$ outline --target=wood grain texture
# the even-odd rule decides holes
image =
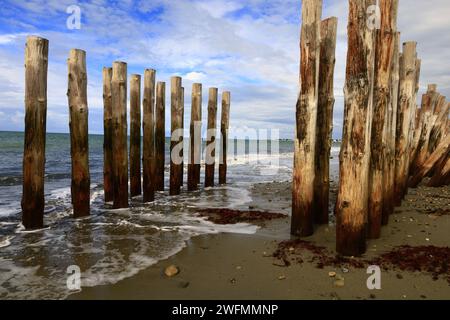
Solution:
[[[182,112],[181,95],[182,90],[181,84],[183,80],[179,77],[171,77],[171,133],[170,156],[170,195],[179,195],[181,191],[181,181],[180,181],[182,169],[182,139],[182,126],[183,122],[182,118],[183,116]]]
[[[155,191],[164,191],[164,183],[165,161],[165,148],[166,144],[165,129],[165,104],[166,86],[165,82],[158,82],[156,89],[156,95],[155,118],[155,143],[156,161],[155,170],[156,168],[155,177]]]
[[[130,152],[129,156],[130,172],[130,196],[133,197],[140,195],[142,191],[141,180],[141,76],[133,73],[130,77]]]
[[[231,93],[228,91],[224,91],[222,94],[221,124],[220,129],[221,134],[220,141],[219,169],[219,184],[226,184],[227,178],[227,166],[228,144],[228,134],[230,118],[230,113]]]
[[[111,86],[112,74],[112,68],[104,67],[102,72],[103,80],[103,94],[104,116],[104,141],[103,145],[104,161],[103,169],[104,185],[104,201],[107,202],[113,201],[113,165],[112,142],[113,129],[112,118],[112,90]]]
[[[149,202],[154,201],[156,185],[156,162],[155,139],[155,85],[156,71],[153,69],[146,69],[144,72],[144,84],[143,107],[143,156],[142,160],[143,168],[143,202]]]
[[[218,88],[209,88],[208,103],[208,112],[207,131],[207,135],[205,155],[205,187],[210,187],[214,186],[215,160],[216,136],[216,124],[217,114],[218,92]]]
[[[191,191],[197,190],[200,183],[201,152],[202,148],[201,125],[202,127],[202,84],[198,83],[194,83],[192,87],[191,114],[190,130],[189,151],[188,178],[188,190]]]

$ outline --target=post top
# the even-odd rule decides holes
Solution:
[[[428,87],[428,92],[436,92],[437,88],[437,84],[429,84]]]

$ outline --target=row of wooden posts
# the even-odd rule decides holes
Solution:
[[[381,14],[380,28],[372,28],[370,7],[376,5],[376,0],[349,0],[348,43],[344,105],[344,123],[340,159],[339,188],[335,206],[336,224],[336,249],[340,254],[357,256],[365,253],[367,238],[380,238],[382,225],[386,225],[395,206],[399,206],[409,187],[415,187],[426,175],[433,174],[429,185],[436,186],[450,183],[450,172],[449,102],[436,91],[436,85],[430,85],[427,93],[423,95],[421,108],[416,108],[421,62],[417,55],[415,42],[405,42],[400,52],[400,34],[397,30],[397,20],[398,0],[380,0],[378,4]],[[302,0],[302,13],[300,79],[300,92],[296,108],[297,116],[294,165],[291,233],[298,236],[311,236],[314,231],[314,224],[328,224],[329,180],[329,160],[334,99],[333,88],[337,22],[336,17],[321,21],[322,0]]]
[[[105,202],[113,201],[113,208],[125,208],[129,206],[128,175],[130,171],[130,196],[134,197],[143,193],[143,202],[154,201],[155,191],[164,191],[165,143],[165,82],[159,82],[155,85],[156,70],[146,69],[144,73],[143,112],[143,143],[142,162],[143,176],[141,181],[141,75],[132,74],[130,81],[130,152],[128,156],[127,127],[127,64],[123,62],[114,62],[112,68],[103,68],[104,134],[104,180]],[[23,168],[22,222],[26,229],[38,229],[43,227],[43,218],[45,202],[44,195],[45,155],[47,100],[48,40],[30,35],[27,39],[25,54],[25,136]],[[68,61],[68,89],[67,93],[69,106],[72,171],[71,192],[74,218],[90,215],[90,183],[89,160],[86,52],[78,49],[71,49]],[[183,184],[184,167],[183,156],[184,106],[184,90],[181,77],[171,77],[171,109],[170,178],[170,195],[179,195]],[[188,178],[187,185],[189,191],[197,190],[200,183],[200,170],[202,142],[201,132],[202,120],[202,84],[194,83],[192,89],[192,100],[189,149]],[[209,88],[207,135],[205,158],[205,187],[214,186],[217,106],[218,100],[218,88]],[[230,92],[226,91],[222,93],[221,131],[219,162],[219,184],[226,184],[227,162],[227,150],[230,106]],[[177,161],[172,154],[177,154],[182,161]]]

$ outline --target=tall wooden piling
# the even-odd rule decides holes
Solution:
[[[27,230],[43,228],[44,200],[45,149],[46,137],[47,92],[48,49],[49,40],[33,36],[27,37],[25,52],[25,134],[23,164],[23,191],[21,204],[22,210],[22,223]]]
[[[130,78],[130,152],[129,156],[130,168],[130,196],[132,197],[140,195],[142,190],[141,187],[141,146],[141,76],[133,73]]]
[[[156,163],[155,140],[155,83],[156,71],[152,69],[146,69],[144,72],[144,85],[143,108],[144,112],[143,123],[143,180],[143,202],[149,202],[154,201],[156,178]]]
[[[319,76],[320,54],[320,28],[322,9],[322,0],[304,0],[302,3],[302,21],[300,45],[301,56],[300,59],[300,91],[296,107],[296,129],[293,180],[292,199],[291,234],[299,236],[307,236],[312,235],[313,231],[314,217],[313,210],[314,188],[315,166],[315,149],[317,114]]]
[[[315,222],[318,224],[327,224],[329,213],[329,168],[331,144],[333,124],[334,90],[334,78],[335,56],[337,29],[337,23],[338,21],[336,17],[324,19],[321,23],[321,37],[319,79],[317,119],[317,128],[315,150],[315,169],[314,192],[314,206]]]
[[[383,208],[383,187],[385,179],[385,168],[387,137],[386,133],[387,127],[387,115],[390,98],[390,86],[392,66],[394,55],[394,43],[396,36],[396,24],[397,18],[398,0],[380,0],[381,20],[381,28],[376,31],[375,46],[375,62],[374,81],[373,104],[373,114],[371,136],[371,152],[369,178],[368,228],[368,237],[374,239],[380,238],[381,231]]]
[[[385,167],[383,204],[382,222],[383,226],[388,224],[390,214],[392,214],[394,210],[395,164],[396,129],[398,99],[399,77],[400,33],[396,31],[393,45],[394,47],[390,84],[390,98],[388,106],[386,136],[387,141],[386,146],[386,155]]]
[[[180,153],[181,158],[182,162],[181,165],[181,169],[179,173],[180,175],[180,186],[182,187],[184,183],[184,101],[184,93],[185,91],[183,86],[181,89],[181,99],[180,97],[181,105],[182,121],[181,126],[183,134],[181,136],[181,145],[182,147]]]
[[[71,191],[74,218],[88,216],[90,213],[90,183],[89,160],[88,121],[87,84],[86,57],[86,52],[78,49],[71,49],[68,61],[68,89],[67,93],[69,108],[69,121],[71,144],[72,176]]]
[[[428,153],[431,154],[436,148],[439,144],[441,140],[444,136],[449,116],[449,106],[450,104],[446,102],[446,98],[442,95],[436,106],[435,111],[436,120],[435,121],[432,129],[431,130],[428,147]]]
[[[112,98],[113,120],[113,158],[114,180],[114,193],[113,206],[115,209],[128,207],[128,176],[127,123],[127,63],[117,61],[113,63],[112,86]]]
[[[411,113],[416,104],[413,100],[413,94],[415,90],[416,74],[415,75],[416,65],[416,42],[407,42],[403,44],[403,52],[400,58],[400,67],[399,98],[397,114],[396,135],[396,150],[395,173],[395,186],[394,199],[395,205],[400,205],[403,197],[407,190],[407,184],[409,161],[409,156],[410,146],[409,142],[411,119]]]
[[[358,256],[364,253],[366,249],[369,168],[370,162],[371,126],[372,121],[373,101],[372,97],[374,77],[374,31],[366,26],[370,14],[366,10],[371,5],[375,4],[375,0],[349,0],[348,44],[345,91],[343,136],[340,155],[340,171],[338,196],[335,208],[337,221],[336,225],[337,241],[336,246],[338,253],[345,255]]]
[[[183,130],[182,126],[183,120],[182,121],[183,113],[182,115],[181,92],[182,92],[181,85],[182,79],[179,77],[171,77],[171,133],[170,156],[170,195],[179,195],[181,187],[180,174],[182,163],[182,150],[183,148],[181,139],[183,134]]]
[[[210,187],[214,186],[215,159],[216,135],[216,122],[217,114],[218,92],[218,88],[209,88],[208,107],[207,135],[205,155],[205,187]]]
[[[104,141],[103,145],[104,159],[103,175],[104,177],[104,201],[107,202],[113,201],[113,164],[112,141],[113,132],[112,111],[112,92],[111,88],[112,72],[112,68],[103,67],[103,93],[104,115]]]
[[[155,150],[156,154],[155,158],[156,163],[155,168],[155,179],[154,183],[156,191],[164,191],[164,182],[165,160],[165,146],[166,142],[165,133],[165,97],[166,93],[165,86],[165,82],[158,82],[156,89],[156,95],[155,118]]]
[[[201,129],[202,123],[202,84],[198,83],[194,83],[192,87],[191,115],[190,130],[189,154],[188,175],[188,190],[191,191],[197,190],[200,182],[201,151],[202,147]]]
[[[221,135],[220,139],[221,143],[219,162],[219,184],[226,184],[227,172],[227,166],[228,144],[228,136],[230,113],[230,109],[231,95],[229,91],[222,92],[222,98],[221,121],[221,127],[220,129]]]
[[[427,185],[427,186],[432,187],[438,187],[446,185],[450,185],[450,145],[447,150],[447,153],[443,155],[441,160],[439,161],[439,165],[434,169],[434,173],[431,178]]]

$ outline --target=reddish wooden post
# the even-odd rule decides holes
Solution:
[[[90,215],[90,183],[89,160],[88,121],[87,84],[86,57],[86,52],[78,49],[71,49],[68,61],[68,90],[67,95],[68,97],[70,120],[71,154],[72,162],[72,175],[71,192],[74,217],[76,218]]]
[[[143,125],[143,131],[144,135],[143,140],[143,197],[143,202],[149,202],[154,201],[155,194],[156,172],[155,140],[155,83],[156,71],[152,69],[146,69],[144,72],[144,87],[143,108],[144,112]]]
[[[27,39],[25,51],[25,136],[23,162],[23,191],[21,204],[22,210],[22,223],[27,230],[38,229],[43,228],[43,217],[45,204],[44,193],[45,157],[46,129],[47,99],[48,48],[49,44],[48,40],[30,35]]]
[[[336,246],[338,253],[350,256],[358,256],[364,253],[366,249],[369,168],[370,164],[371,127],[373,106],[374,58],[374,31],[367,27],[367,23],[370,13],[366,12],[368,7],[375,4],[375,0],[350,0],[348,30],[348,44],[345,91],[344,121],[343,136],[340,157],[340,169],[339,188],[336,206],[336,231],[337,241]]]
[[[104,198],[105,202],[113,201],[113,165],[112,142],[113,129],[112,116],[112,97],[111,88],[112,72],[112,68],[103,67],[103,92],[104,114],[104,142],[103,146],[104,158]]]
[[[201,151],[202,143],[201,135],[202,115],[201,111],[202,103],[202,84],[198,83],[194,83],[192,87],[192,102],[191,111],[190,134],[189,162],[188,167],[188,190],[191,191],[197,190],[200,182]]]
[[[222,92],[222,99],[221,122],[221,136],[220,143],[221,141],[219,168],[219,184],[226,184],[227,166],[228,142],[228,137],[230,105],[231,96],[229,91]]]
[[[165,82],[159,82],[158,81],[156,91],[155,122],[155,150],[156,154],[155,191],[164,191],[164,182],[165,160],[165,147],[166,143],[165,130],[165,97],[166,93],[165,86]]]
[[[182,81],[180,77],[171,77],[171,134],[170,157],[170,195],[179,195],[181,186],[180,176],[182,161],[181,157],[183,148],[181,139],[182,133],[183,113],[182,115],[181,94],[182,91],[181,86]]]
[[[215,157],[216,137],[216,128],[217,108],[217,104],[218,88],[209,88],[208,109],[207,135],[205,155],[205,187],[210,187],[214,186]]]
[[[331,144],[333,124],[334,90],[334,77],[335,55],[337,28],[337,17],[333,17],[321,21],[321,38],[318,99],[317,124],[315,159],[314,203],[315,222],[319,224],[328,224],[329,208],[329,168]]]
[[[127,63],[117,61],[113,63],[112,88],[113,129],[113,157],[114,179],[114,199],[113,208],[128,208],[128,172],[127,127]]]
[[[141,76],[136,74],[132,74],[130,80],[130,152],[129,156],[130,168],[130,196],[133,197],[141,194],[141,164],[140,166],[141,158],[141,93]]]
[[[313,234],[314,215],[313,210],[315,165],[315,150],[318,96],[320,53],[320,28],[322,8],[322,0],[302,0],[302,21],[300,45],[301,56],[300,59],[300,92],[296,107],[296,130],[293,177],[292,200],[291,234],[299,236],[309,236]]]
[[[374,82],[373,105],[373,116],[371,134],[371,152],[369,178],[368,229],[368,237],[374,239],[380,238],[381,232],[382,218],[383,208],[383,186],[385,182],[385,168],[387,137],[386,133],[387,127],[387,118],[388,106],[390,99],[390,86],[392,66],[394,55],[394,43],[396,36],[396,24],[397,18],[398,0],[380,0],[381,18],[381,29],[376,31],[375,50],[375,63]]]

